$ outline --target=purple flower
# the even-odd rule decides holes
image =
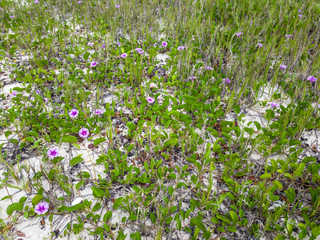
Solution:
[[[148,30],[151,31],[154,29],[150,27]]]
[[[297,16],[301,19],[303,16],[304,15],[300,14]]]
[[[56,148],[50,148],[47,153],[47,154],[49,158],[49,159],[53,159],[59,155],[59,148],[55,147]]]
[[[236,33],[237,37],[241,37],[243,34],[243,32],[240,32]]]
[[[40,93],[40,90],[37,89],[36,92],[36,94],[40,95],[41,91]]]
[[[280,70],[283,71],[287,69],[287,66],[283,64],[280,64]]]
[[[213,70],[213,68],[209,66],[206,66],[206,70]]]
[[[104,43],[101,47],[103,48],[101,49],[105,49],[106,47],[106,45]]]
[[[267,103],[271,105],[271,108],[277,107],[276,108],[280,106],[281,105],[273,102],[269,102]]]
[[[258,42],[260,43],[257,44],[260,49],[263,45],[262,44],[262,43]]]
[[[77,109],[71,109],[73,110],[69,111],[69,116],[72,118],[76,118],[78,116],[79,112]]]
[[[96,109],[95,111],[95,115],[96,114],[99,116],[104,113],[104,111],[100,109]]]
[[[93,43],[88,43],[88,46],[93,46]]]
[[[189,77],[190,80],[195,80],[197,78],[194,76]]]
[[[28,12],[29,16],[31,13],[32,12]]]
[[[83,1],[78,1],[79,6],[82,2]]]
[[[14,15],[10,16],[11,19],[13,20],[14,19]]]
[[[320,108],[320,104],[319,103],[318,108]]]
[[[287,39],[290,39],[290,37],[293,37],[293,34],[286,34],[285,37],[286,35]]]
[[[316,82],[317,80],[317,78],[313,76],[309,76],[308,75],[307,80],[311,82],[310,83]]]
[[[47,103],[48,102],[48,98],[44,98],[45,102]]]
[[[45,214],[48,210],[49,208],[49,204],[45,202],[41,202],[43,203],[38,203],[35,207],[34,211],[39,215]]]
[[[149,97],[147,97],[146,100],[150,103],[154,103],[155,100],[153,98]]]
[[[15,97],[17,95],[17,91],[15,90],[11,92],[10,91],[10,96]]]
[[[120,7],[120,5],[115,5],[115,6],[118,10]]]
[[[39,0],[35,0],[34,3],[37,4],[39,3]]]
[[[115,43],[119,46],[121,45],[121,42],[119,42]]]
[[[299,13],[303,11],[299,9],[298,10]]]
[[[121,54],[122,59],[123,58],[126,58],[127,57],[127,53],[125,53]]]
[[[184,46],[180,46],[176,49],[180,51],[183,50],[184,50],[185,47]]]
[[[94,62],[91,62],[91,67],[96,67],[97,66],[97,62],[96,61],[92,61]]]
[[[229,78],[225,78],[222,80],[226,83],[231,83],[231,80]]]
[[[137,51],[138,53],[143,49],[139,48],[136,48],[135,51]]]
[[[79,135],[80,137],[85,138],[89,136],[89,130],[86,128],[82,128],[81,130],[80,128]]]
[[[162,46],[166,47],[168,44],[167,42],[163,41],[162,44]]]
[[[141,49],[138,53],[142,55],[144,54],[144,50]]]

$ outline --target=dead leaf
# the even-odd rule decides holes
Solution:
[[[22,232],[18,230],[17,233],[16,231],[17,236],[21,237],[25,237],[25,234]]]
[[[43,217],[42,220],[41,219],[40,223],[43,227],[45,225],[45,221]]]

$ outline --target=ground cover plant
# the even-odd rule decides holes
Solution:
[[[132,0],[128,1],[88,0],[0,0],[0,150],[0,239],[316,239],[320,234],[320,90],[319,79],[320,5],[319,1],[245,0]]]

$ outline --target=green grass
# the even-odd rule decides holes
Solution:
[[[83,232],[105,239],[140,239],[145,236],[154,239],[260,239],[316,239],[320,234],[320,202],[319,147],[317,143],[307,144],[303,137],[309,133],[319,134],[320,123],[319,106],[319,71],[320,67],[319,44],[319,24],[320,4],[316,1],[301,1],[257,0],[211,1],[135,0],[118,2],[85,0],[80,4],[76,1],[41,1],[37,4],[29,0],[25,6],[20,1],[2,0],[0,4],[0,61],[0,72],[8,74],[12,82],[22,84],[10,90],[17,92],[16,97],[8,94],[9,84],[1,81],[0,136],[1,191],[17,188],[25,192],[25,197],[17,199],[10,195],[2,199],[8,216],[0,220],[0,234],[7,239],[15,238],[11,228],[19,221],[26,221],[40,217],[34,210],[39,202],[50,202],[50,208],[43,217],[51,224],[52,240],[56,225],[52,218],[67,215],[71,220],[57,235],[65,237]],[[46,152],[53,147],[59,148],[61,155],[50,160]],[[80,137],[78,131],[86,127],[91,133],[85,140]],[[159,53],[167,57],[165,66],[156,60]],[[28,159],[36,155],[39,167],[31,166]],[[87,194],[79,204],[71,206],[73,199]],[[68,114],[73,109],[79,110],[79,115],[73,119]],[[245,112],[254,108],[258,117],[251,117]],[[115,216],[120,211],[124,217],[115,223]],[[269,95],[261,100],[262,91],[270,91]],[[306,79],[314,75],[318,80],[312,83]],[[270,108],[270,101],[278,103],[280,107]],[[101,116],[94,113],[97,108],[105,111]],[[287,70],[280,70],[280,64],[287,65]],[[144,54],[137,53],[136,48],[143,48]],[[156,101],[149,103],[146,97],[151,97]],[[184,50],[177,50],[178,46],[185,46]],[[163,41],[169,44],[165,47],[161,46]],[[114,96],[107,100],[105,95]]]

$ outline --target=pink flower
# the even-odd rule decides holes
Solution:
[[[184,50],[185,47],[184,46],[180,46],[176,49],[180,51],[183,50]]]
[[[140,50],[138,53],[142,55],[144,54],[144,50]]]
[[[115,5],[115,6],[118,10],[120,7],[120,5]]]
[[[146,100],[150,103],[154,103],[155,100],[153,98],[149,97],[147,97]]]
[[[283,71],[287,69],[287,66],[282,64],[280,66],[280,70]]]
[[[96,114],[99,116],[104,113],[104,111],[100,109],[96,109],[95,111],[95,115]]]
[[[39,0],[35,0],[34,3],[37,4],[39,3]]]
[[[10,96],[15,97],[17,95],[17,91],[15,90],[11,92],[10,91]]]
[[[271,105],[271,108],[274,108],[275,107],[277,108],[281,105],[273,102],[269,102],[267,103]]]
[[[96,67],[97,66],[97,62],[96,61],[92,61],[94,62],[91,62],[91,67]]]
[[[35,207],[34,211],[39,215],[45,214],[48,210],[49,208],[49,204],[45,202],[41,202],[43,203],[38,203]]]
[[[88,46],[93,46],[93,43],[88,43]]]
[[[140,48],[136,48],[135,51],[139,52],[143,49]]]
[[[213,70],[213,68],[209,66],[208,67],[207,65],[206,70]]]
[[[236,33],[237,38],[238,37],[241,37],[243,34],[243,32],[240,32]]]
[[[258,42],[260,43],[257,44],[260,49],[263,45],[262,44],[262,43]]]
[[[31,13],[32,12],[28,12],[29,16]]]
[[[166,47],[168,44],[167,42],[163,41],[162,44],[162,46]]]
[[[225,78],[222,80],[226,83],[231,83],[231,80],[229,78]]]
[[[53,159],[59,155],[59,148],[55,147],[56,148],[52,148],[48,150],[47,154],[49,158],[49,159]]]
[[[317,80],[317,78],[313,76],[309,76],[308,75],[307,80],[311,82],[310,83],[316,82]]]
[[[78,1],[79,6],[82,2],[83,1]]]
[[[78,116],[79,112],[77,109],[73,109],[69,112],[69,116],[72,118],[76,118]]]
[[[86,128],[82,128],[81,130],[80,128],[79,135],[80,137],[85,138],[89,136],[89,130]]]
[[[126,58],[128,56],[126,55],[128,54],[125,53],[121,54],[121,56],[122,58]]]

